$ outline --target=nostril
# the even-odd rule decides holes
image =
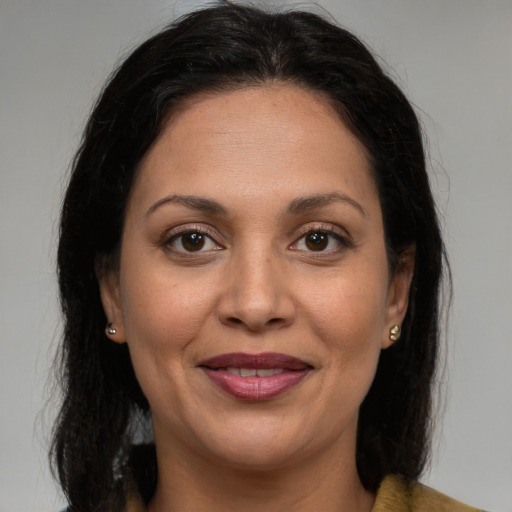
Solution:
[[[260,322],[255,320],[251,321],[246,321],[242,318],[238,318],[237,316],[230,316],[225,320],[228,325],[235,326],[246,326],[249,330],[254,331],[259,331],[264,330],[270,328],[279,328],[281,325],[286,324],[286,320],[282,318],[278,317],[274,317],[269,319],[265,321]]]

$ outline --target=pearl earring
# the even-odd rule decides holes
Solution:
[[[390,330],[390,334],[389,336],[390,340],[395,341],[397,341],[400,337],[401,333],[401,329],[399,325],[394,325]]]

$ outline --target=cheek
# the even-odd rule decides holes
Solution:
[[[213,306],[213,297],[207,293],[208,287],[197,287],[193,280],[182,279],[170,272],[168,268],[152,268],[148,265],[140,264],[135,268],[126,260],[124,269],[125,275],[121,277],[121,282],[126,284],[121,289],[121,300],[127,341],[137,377],[144,390],[149,392],[148,386],[163,385],[169,386],[177,379],[187,365],[187,357],[189,353],[189,346],[199,335]]]
[[[331,328],[335,330],[339,328],[344,329],[368,331],[381,325],[386,316],[387,290],[386,280],[378,276],[373,276],[368,274],[361,274],[360,280],[356,275],[347,276],[334,276],[330,279],[325,279],[317,294],[308,293],[311,297],[309,301],[311,306],[315,311],[315,316],[322,325],[327,329]]]
[[[386,276],[363,273],[358,277],[356,273],[352,273],[349,278],[341,273],[325,281],[321,291],[315,295],[309,294],[309,305],[304,308],[309,311],[310,324],[313,331],[322,341],[325,347],[334,357],[330,358],[331,364],[343,367],[344,371],[352,372],[354,368],[360,370],[362,366],[367,366],[371,369],[376,365],[381,349],[382,333],[385,325],[387,288]]]
[[[208,292],[212,288],[205,279],[174,271],[167,262],[155,264],[154,259],[133,262],[127,257],[122,268],[121,282],[126,284],[121,289],[121,300],[128,342],[161,343],[175,345],[184,343],[199,329],[212,306],[213,298]]]

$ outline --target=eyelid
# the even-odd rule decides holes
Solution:
[[[295,241],[291,244],[290,249],[297,245],[306,235],[317,232],[325,233],[335,238],[343,247],[337,250],[339,251],[344,249],[342,248],[348,248],[353,247],[354,244],[348,232],[335,224],[322,222],[310,223],[301,227],[295,235]],[[306,252],[310,252],[319,258],[323,254],[331,254],[338,251],[332,249],[325,251],[303,251]]]
[[[321,231],[334,234],[340,237],[349,238],[350,235],[348,233],[345,229],[333,223],[325,222],[319,221],[321,222],[310,222],[300,227],[295,235],[298,239],[299,238],[309,233],[316,231]]]
[[[219,241],[221,237],[216,230],[212,229],[212,227],[204,224],[185,224],[178,226],[176,226],[166,231],[161,238],[161,245],[165,246],[170,251],[182,255],[189,255],[193,256],[194,254],[198,255],[203,253],[207,253],[212,251],[200,251],[188,253],[185,251],[180,251],[170,248],[169,245],[172,241],[188,233],[199,233],[204,235],[211,239],[215,244],[217,246],[224,249],[224,244]]]

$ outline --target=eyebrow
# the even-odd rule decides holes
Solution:
[[[291,202],[288,208],[289,213],[296,215],[304,213],[311,210],[330,205],[330,204],[339,202],[353,207],[366,217],[366,213],[363,207],[357,201],[346,195],[336,192],[326,194],[317,194],[310,196],[298,198]]]
[[[288,206],[288,212],[294,215],[297,215],[338,202],[352,206],[364,216],[366,216],[366,212],[360,204],[349,196],[336,192],[326,194],[318,194],[294,199]],[[150,215],[156,210],[161,207],[168,204],[179,204],[193,210],[197,210],[206,213],[218,215],[226,215],[227,211],[221,204],[213,200],[198,196],[173,194],[165,197],[154,203],[146,212],[146,217]]]
[[[156,210],[166,204],[179,204],[193,210],[197,210],[206,213],[218,215],[227,215],[227,210],[217,202],[203,197],[188,195],[181,195],[173,194],[163,198],[154,203],[146,212],[146,218]]]

